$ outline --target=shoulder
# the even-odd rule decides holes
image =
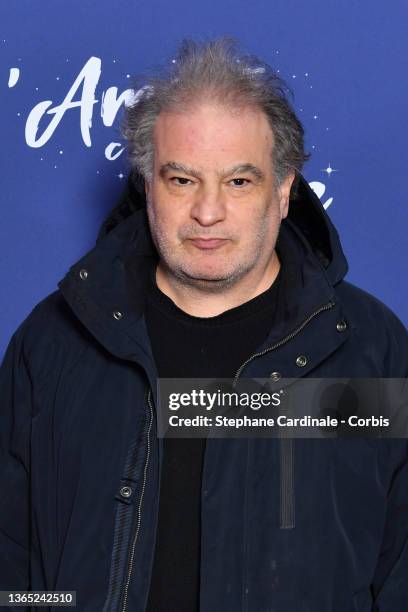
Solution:
[[[37,378],[44,380],[57,370],[78,357],[86,343],[89,333],[78,320],[67,304],[59,290],[47,296],[37,304],[26,318],[20,325],[14,334],[11,342],[32,374]]]
[[[20,326],[28,342],[37,342],[42,338],[50,338],[54,336],[59,336],[63,338],[71,337],[72,333],[79,330],[81,326],[79,322],[63,297],[60,291],[57,290],[48,295],[35,306],[27,317]]]
[[[407,331],[404,325],[394,312],[380,300],[366,291],[346,281],[343,281],[336,286],[336,291],[342,301],[354,320],[360,323],[364,321],[368,324],[375,322],[379,327],[378,331],[394,330],[400,333],[407,334]]]
[[[344,307],[344,312],[355,335],[361,342],[361,346],[366,346],[382,355],[384,359],[385,370],[389,376],[406,376],[408,372],[408,331],[402,322],[391,309],[380,300],[374,296],[349,282],[343,281],[336,286],[336,292]]]

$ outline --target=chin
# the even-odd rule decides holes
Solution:
[[[202,280],[214,281],[219,280],[226,280],[233,275],[233,271],[222,268],[210,268],[207,266],[183,266],[181,269],[183,274],[193,279]]]
[[[216,270],[212,269],[212,270],[197,267],[193,268],[184,268],[180,269],[176,275],[182,283],[208,291],[212,291],[217,292],[231,286],[240,279],[240,275],[234,269],[234,271],[222,269]]]

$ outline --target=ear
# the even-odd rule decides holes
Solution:
[[[291,188],[295,177],[295,172],[290,172],[285,178],[281,184],[278,189],[279,198],[280,214],[282,219],[286,218],[288,214],[289,204],[289,200]]]
[[[151,190],[151,185],[150,181],[148,181],[145,177],[144,181],[144,185],[146,197],[146,201],[150,200],[149,199],[149,195]]]

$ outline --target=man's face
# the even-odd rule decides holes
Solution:
[[[154,134],[154,169],[151,181],[146,183],[147,209],[152,236],[159,253],[161,274],[168,280],[210,291],[218,291],[261,276],[271,264],[280,223],[287,213],[289,193],[293,175],[289,176],[276,191],[271,158],[273,143],[273,135],[265,115],[254,107],[235,110],[211,103],[204,103],[184,113],[161,113],[156,122]]]

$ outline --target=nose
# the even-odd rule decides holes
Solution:
[[[201,226],[210,226],[224,220],[226,215],[226,203],[221,189],[217,186],[201,186],[194,196],[194,201],[190,211],[191,218],[198,222]]]

